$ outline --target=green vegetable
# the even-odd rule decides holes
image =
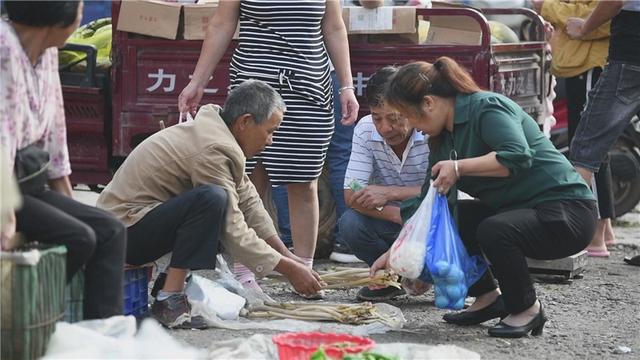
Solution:
[[[381,354],[369,352],[364,352],[360,354],[355,354],[345,355],[342,360],[400,360],[399,358]]]
[[[331,360],[325,352],[323,347],[319,347],[318,350],[311,355],[310,360]]]
[[[341,360],[400,360],[399,358],[391,356],[370,352],[365,352],[358,354],[345,354]],[[310,360],[338,360],[328,356],[322,346],[316,352],[311,355]]]
[[[364,188],[356,179],[354,179],[349,183],[349,187],[352,191],[356,192]]]

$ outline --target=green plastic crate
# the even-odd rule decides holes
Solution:
[[[55,323],[63,318],[65,305],[66,250],[65,246],[49,246],[33,243],[11,252],[3,252],[0,258],[0,270],[1,304],[0,308],[1,358],[14,360],[31,359],[36,359],[44,355],[49,339],[55,328]]]

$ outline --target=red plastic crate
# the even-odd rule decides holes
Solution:
[[[326,354],[332,358],[342,359],[345,354],[357,354],[371,349],[375,346],[375,342],[368,338],[344,334],[313,332],[300,332],[296,333],[287,333],[274,336],[272,341],[277,345],[280,360],[307,360],[323,345]],[[332,344],[346,342],[352,343],[355,345],[341,348],[330,346]]]

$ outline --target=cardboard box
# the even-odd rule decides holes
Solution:
[[[432,16],[430,19],[430,25],[428,35],[425,44],[434,45],[480,45],[482,35],[480,25],[472,18],[465,16]]]
[[[178,3],[173,3],[161,1],[147,0],[130,0],[128,1],[122,1],[118,19],[117,30],[158,37],[169,39],[175,39],[177,38],[180,21],[180,17],[182,5]]]
[[[419,20],[416,33],[408,34],[374,34],[368,35],[368,40],[370,43],[381,44],[386,44],[397,45],[402,44],[421,45],[426,43],[430,25],[429,21],[423,20]]]
[[[367,9],[362,7],[352,6],[344,6],[342,13],[343,19],[347,28],[348,34],[411,34],[416,33],[416,12],[414,7],[390,6],[385,6],[373,9]]]
[[[200,40],[204,39],[209,21],[211,17],[215,12],[217,8],[217,2],[213,2],[211,3],[183,5],[183,23],[184,25],[183,38],[187,40]],[[238,39],[239,33],[239,24],[234,34],[233,39]]]

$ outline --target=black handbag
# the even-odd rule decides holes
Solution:
[[[35,144],[30,145],[17,151],[15,157],[14,170],[21,193],[27,195],[36,195],[44,191],[48,178],[47,172],[50,162],[49,153]]]

